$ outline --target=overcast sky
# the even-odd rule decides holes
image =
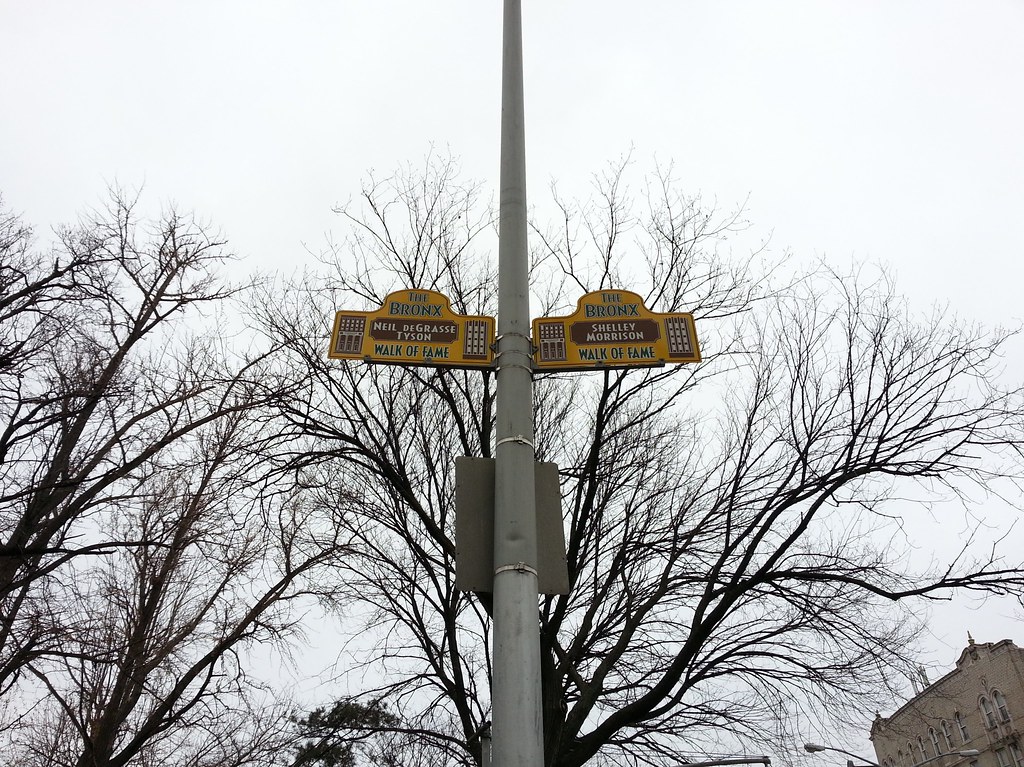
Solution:
[[[1021,321],[1024,240],[1024,0],[661,1],[524,0],[529,199],[541,203],[551,182],[579,191],[604,164],[631,151],[638,164],[673,161],[687,190],[729,207],[746,200],[748,217],[774,251],[846,265],[854,258],[889,265],[902,289],[923,309],[946,301],[961,315],[993,324]],[[109,183],[145,187],[147,197],[195,210],[225,233],[245,265],[291,269],[338,224],[330,206],[351,198],[369,167],[384,173],[405,162],[419,163],[433,145],[460,158],[467,175],[497,189],[501,0],[183,0],[157,3],[134,0],[0,0],[0,190],[9,206],[44,231],[100,201]],[[942,610],[931,643],[939,663],[950,665],[972,629],[979,642],[1014,637],[1009,606],[991,605],[976,614]]]

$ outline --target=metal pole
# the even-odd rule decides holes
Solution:
[[[481,750],[481,767],[491,767],[491,731],[489,725],[484,731],[480,738]]]
[[[541,767],[544,763],[542,730],[534,462],[532,355],[530,336],[521,8],[520,0],[504,0],[502,62],[502,96],[499,214],[499,286],[496,406],[495,486],[492,717],[493,726],[492,767]]]

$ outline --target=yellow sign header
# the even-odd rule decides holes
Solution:
[[[337,359],[353,359],[379,363],[484,368],[492,367],[495,320],[491,317],[459,315],[452,312],[449,298],[435,291],[406,289],[389,294],[379,310],[373,312],[337,311],[328,356]]]
[[[566,317],[546,317],[533,320],[534,365],[536,369],[585,370],[589,369],[660,366],[669,363],[695,363],[701,360],[693,316],[688,313],[655,313],[648,310],[639,295],[630,291],[608,290],[588,293],[579,299],[576,312]]]

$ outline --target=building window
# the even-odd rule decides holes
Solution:
[[[1018,746],[1016,743],[1010,743],[1009,748],[1013,761],[1015,767],[1024,767],[1024,759]]]
[[[929,737],[931,741],[933,748],[935,757],[943,753],[939,743],[939,739],[937,733],[934,728],[929,728]]]
[[[998,690],[993,690],[992,695],[998,714],[1000,721],[1005,722],[1010,722],[1010,717],[1005,698]]]
[[[918,740],[918,745],[921,757],[922,760],[927,759],[928,755],[926,749],[923,738],[919,736],[917,740]]]
[[[966,722],[958,711],[954,715],[955,722],[959,731],[961,741],[965,744],[969,742],[970,738],[966,723]]]
[[[983,716],[986,727],[993,728],[997,725],[995,714],[989,699],[984,696],[980,698],[979,703]]]
[[[995,753],[997,760],[998,767],[1012,767],[1010,760],[1009,754],[1006,748],[1000,748],[995,750]]]
[[[946,720],[942,720],[940,724],[944,747],[944,751],[947,753],[954,751],[954,746],[948,722]]]

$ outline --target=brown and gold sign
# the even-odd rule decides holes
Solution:
[[[534,362],[536,369],[583,370],[610,367],[644,367],[676,363],[693,363],[701,360],[693,316],[688,313],[655,313],[648,310],[639,295],[630,291],[608,290],[589,293],[579,299],[576,312],[566,317],[544,317],[533,321]]]
[[[389,294],[379,310],[373,312],[337,311],[328,357],[339,359],[355,359],[379,363],[484,368],[492,366],[495,323],[494,318],[453,314],[448,297],[436,291],[407,289]]]

